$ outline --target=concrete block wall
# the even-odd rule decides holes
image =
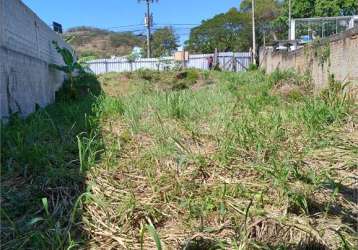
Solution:
[[[284,70],[293,69],[301,73],[308,73],[311,75],[316,91],[319,91],[327,86],[330,75],[334,75],[335,79],[344,82],[349,81],[358,87],[358,27],[332,37],[322,46],[329,46],[329,57],[322,63],[316,52],[319,48],[312,45],[308,45],[305,47],[292,52],[282,51],[275,51],[271,48],[265,48],[260,50],[260,67],[268,73],[271,73],[277,69]]]
[[[53,102],[55,98],[55,93],[62,85],[64,78],[64,74],[56,70],[49,68],[49,64],[63,64],[62,58],[56,51],[53,46],[52,41],[57,41],[61,47],[72,48],[62,40],[61,36],[56,33],[20,0],[0,0],[0,102],[1,119],[6,119],[13,113],[17,112],[20,116],[24,117],[35,111],[36,105],[43,107]]]

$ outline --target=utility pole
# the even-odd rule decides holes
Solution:
[[[289,24],[288,39],[289,40],[291,40],[291,29],[292,13],[292,9],[291,0],[287,0],[289,1],[289,15],[288,20]]]
[[[255,0],[252,0],[252,35],[253,45],[252,43],[253,48],[252,52],[253,58],[253,63],[257,62],[256,61],[256,39],[255,22]]]
[[[140,2],[144,1],[146,4],[147,10],[145,16],[145,26],[147,29],[147,58],[150,58],[151,56],[151,29],[153,25],[153,16],[150,10],[150,4],[155,2],[153,1],[155,0],[138,0],[138,2]],[[158,2],[158,0],[155,1]]]

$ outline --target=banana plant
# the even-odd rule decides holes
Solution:
[[[73,93],[74,91],[74,74],[76,70],[82,71],[82,67],[81,66],[75,59],[71,51],[66,48],[61,48],[56,41],[52,42],[56,50],[62,57],[65,64],[66,65],[61,65],[51,64],[50,66],[65,73],[70,84],[70,88]]]

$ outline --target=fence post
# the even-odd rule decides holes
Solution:
[[[106,59],[105,62],[105,72],[108,73],[108,63]]]
[[[184,70],[187,66],[186,61],[186,52],[184,48],[183,50],[183,59],[182,57],[183,61],[183,68]]]
[[[215,48],[214,55],[214,66],[216,66],[218,62],[218,50],[219,49]]]
[[[250,63],[250,64],[254,64],[254,54],[252,49],[251,47],[249,51],[250,55],[250,60],[251,58]]]

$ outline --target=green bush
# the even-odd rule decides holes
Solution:
[[[256,64],[252,63],[251,63],[248,68],[248,71],[253,71],[258,70],[258,66]]]
[[[159,80],[159,73],[156,71],[151,70],[147,69],[141,69],[136,72],[139,78],[140,79],[141,79],[151,82],[157,80]]]
[[[176,74],[176,80],[178,80],[186,83],[186,85],[192,85],[196,83],[200,77],[200,74],[198,70],[192,69],[188,69],[184,71],[182,71]]]
[[[192,84],[196,83],[200,76],[199,72],[197,70],[193,69],[189,69],[188,71],[187,69],[187,75],[186,80],[191,84]]]

